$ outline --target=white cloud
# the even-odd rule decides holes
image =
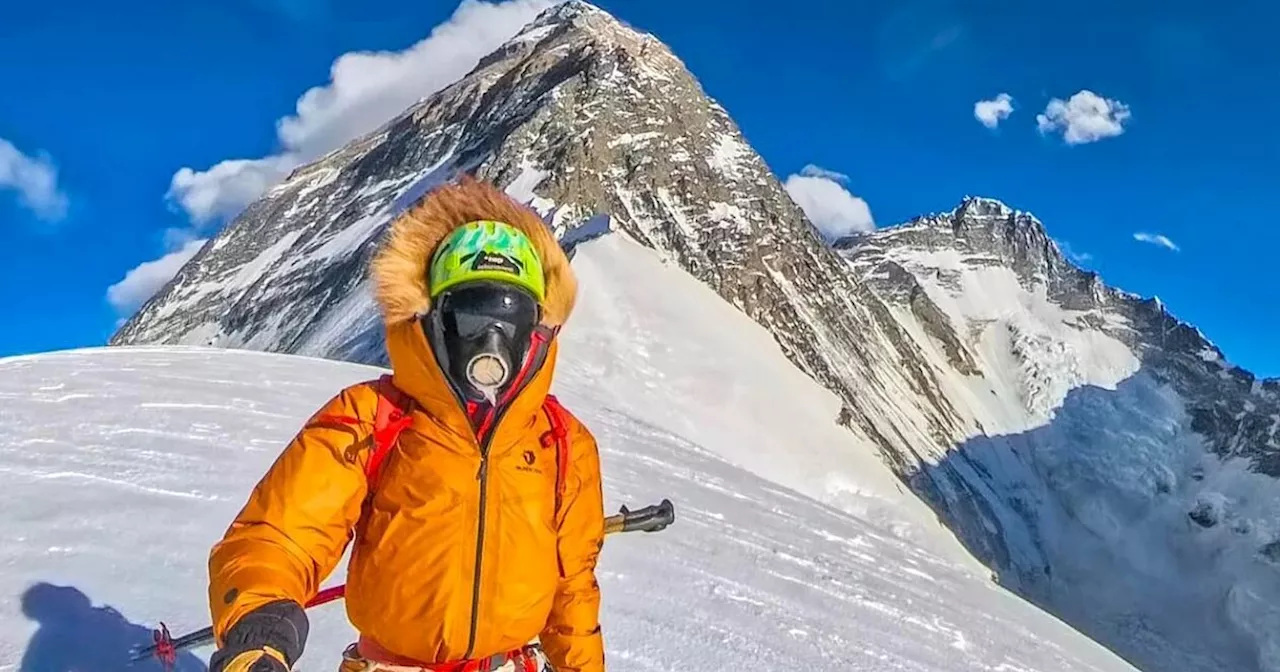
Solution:
[[[1155,245],[1165,248],[1172,251],[1180,251],[1180,248],[1170,239],[1164,235],[1139,232],[1132,235],[1138,241]]]
[[[993,129],[999,125],[1000,121],[1011,115],[1013,111],[1013,99],[1008,93],[1000,93],[992,100],[981,100],[974,104],[974,117],[988,128]]]
[[[1124,123],[1132,117],[1128,106],[1117,100],[1104,98],[1088,90],[1081,90],[1065,101],[1055,98],[1050,101],[1042,114],[1037,115],[1037,127],[1042,134],[1062,131],[1065,142],[1074,145],[1094,142],[1107,138],[1121,135],[1124,131]]]
[[[23,153],[7,140],[0,138],[0,191],[11,189],[17,192],[20,203],[40,218],[49,221],[56,221],[65,217],[68,207],[68,198],[58,189],[56,169],[48,156],[31,157]]]
[[[122,315],[132,314],[136,310],[174,277],[174,276],[201,248],[207,240],[199,239],[187,241],[181,248],[171,252],[158,259],[142,263],[128,272],[123,279],[109,287],[106,294],[107,301]]]
[[[180,204],[195,225],[201,225],[215,219],[232,217],[278,181],[286,176],[298,163],[296,156],[284,155],[255,160],[226,160],[207,171],[197,172],[185,166],[173,176],[167,198]]]
[[[173,176],[167,197],[185,209],[196,224],[233,216],[299,165],[311,161],[382,125],[416,102],[440,90],[468,73],[480,60],[518,32],[527,23],[560,0],[509,0],[502,2],[463,0],[449,19],[434,28],[428,37],[400,52],[351,52],[338,57],[331,66],[329,83],[307,90],[297,101],[295,114],[277,120],[276,131],[282,150],[276,155],[254,160],[226,160],[203,172],[184,167]]]
[[[828,240],[834,240],[855,232],[874,230],[874,223],[869,207],[866,202],[850,193],[841,183],[848,180],[846,176],[813,166],[807,166],[801,174],[790,175],[785,182],[786,190],[810,220]]]

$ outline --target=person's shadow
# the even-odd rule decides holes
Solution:
[[[95,607],[87,596],[77,588],[41,583],[29,587],[22,596],[22,610],[25,616],[40,625],[30,641],[17,672],[150,672],[162,670],[162,665],[154,658],[136,662],[132,661],[135,649],[149,645],[153,642],[151,629],[128,621],[117,611],[109,606]],[[173,668],[174,672],[207,672],[207,664],[188,652],[181,652]]]

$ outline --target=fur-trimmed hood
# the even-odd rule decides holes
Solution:
[[[546,294],[543,304],[543,323],[550,327],[559,327],[567,321],[576,300],[577,284],[569,260],[552,233],[536,212],[518,203],[490,184],[465,176],[456,183],[438,187],[393,222],[388,235],[371,265],[371,274],[375,284],[375,294],[385,325],[390,326],[416,319],[427,312],[431,303],[427,282],[430,259],[436,248],[454,229],[474,220],[497,220],[512,225],[527,235],[541,258],[546,284]]]

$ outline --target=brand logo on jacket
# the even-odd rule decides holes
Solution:
[[[537,466],[537,455],[535,451],[531,450],[525,450],[522,454],[522,458],[523,464],[517,464],[516,469],[523,472],[541,474],[543,470]]]

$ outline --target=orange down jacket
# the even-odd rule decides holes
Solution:
[[[253,490],[246,505],[211,552],[209,598],[217,642],[245,613],[274,600],[310,601],[351,545],[346,596],[347,617],[360,634],[360,650],[372,658],[437,663],[487,656],[518,648],[539,636],[551,662],[562,672],[602,672],[604,668],[595,567],[605,529],[597,443],[581,423],[569,416],[570,460],[560,512],[555,516],[556,449],[539,441],[550,427],[541,407],[552,381],[558,343],[552,336],[526,372],[527,382],[493,428],[484,448],[445,380],[416,319],[430,307],[425,275],[430,253],[452,228],[475,219],[500,219],[527,232],[542,256],[548,289],[543,308],[544,333],[553,335],[572,310],[577,287],[567,258],[539,217],[483,183],[467,179],[435,191],[396,221],[371,267],[395,384],[413,399],[412,424],[381,466],[377,487],[370,498],[365,473],[377,400],[373,387],[362,383],[342,390],[308,421]],[[327,415],[361,419],[357,425],[332,422]]]

